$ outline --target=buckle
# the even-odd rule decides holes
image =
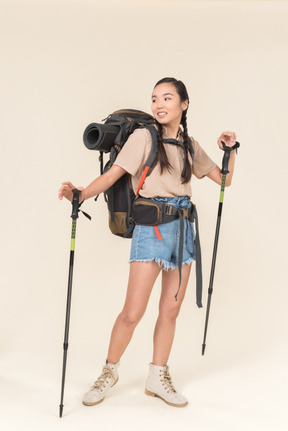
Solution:
[[[166,204],[165,204],[163,213],[164,215],[168,215],[168,216],[172,215],[173,207],[172,205]]]
[[[181,210],[183,218],[188,218],[189,216],[189,208],[185,208]]]

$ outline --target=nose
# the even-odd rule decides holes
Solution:
[[[158,100],[157,103],[157,109],[162,108],[164,105],[162,100]]]

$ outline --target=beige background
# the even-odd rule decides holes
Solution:
[[[145,1],[59,0],[41,1],[0,0],[1,85],[1,268],[0,431],[98,429],[144,430],[148,428],[208,430],[283,430],[286,424],[287,370],[287,227],[287,75],[287,25],[288,5],[286,1]],[[222,157],[215,140],[222,130],[235,130],[241,144],[232,188],[226,189],[205,357],[201,355],[207,292],[220,187],[207,180],[193,181],[194,198],[200,215],[204,279],[204,309],[196,308],[194,271],[180,317],[170,363],[171,372],[176,385],[190,400],[187,409],[174,409],[143,394],[148,365],[151,359],[153,326],[157,315],[159,283],[155,286],[147,312],[121,362],[119,383],[104,403],[91,409],[81,406],[81,396],[97,376],[105,358],[111,328],[124,300],[130,242],[113,236],[107,228],[107,211],[102,196],[96,205],[91,199],[84,207],[93,217],[92,223],[82,217],[78,220],[70,333],[63,419],[58,419],[71,222],[71,206],[56,199],[61,181],[69,179],[77,185],[86,185],[99,174],[97,154],[84,148],[81,136],[88,123],[99,121],[118,108],[128,107],[150,111],[150,95],[156,81],[165,76],[174,76],[184,81],[190,94],[189,131],[220,165]]]

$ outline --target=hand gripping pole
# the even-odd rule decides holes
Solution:
[[[204,337],[202,347],[202,355],[204,355],[206,346],[206,340],[208,325],[208,321],[209,317],[211,300],[213,289],[214,274],[215,270],[217,252],[219,235],[221,219],[225,188],[226,180],[226,176],[229,172],[228,165],[229,165],[230,155],[232,150],[239,148],[240,143],[236,141],[235,146],[231,147],[226,146],[222,140],[221,142],[223,147],[224,153],[222,164],[222,168],[221,172],[222,176],[222,181],[220,195],[218,210],[216,229],[215,235],[213,252],[211,268],[209,285],[208,292],[208,297],[205,322]]]

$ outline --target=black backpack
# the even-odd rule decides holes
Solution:
[[[146,177],[151,173],[157,162],[158,144],[158,135],[154,117],[142,111],[129,109],[115,111],[104,120],[104,124],[92,123],[87,126],[84,132],[83,138],[85,146],[89,149],[100,151],[100,170],[101,174],[109,170],[115,161],[117,156],[130,135],[138,128],[147,128],[151,134],[152,140],[152,145],[150,153],[145,164],[144,174],[141,180],[141,187]],[[136,196],[131,185],[131,176],[127,173],[118,180],[108,189],[103,193],[108,206],[109,216],[109,226],[112,233],[119,236],[127,238],[131,238],[135,224],[131,216],[132,206]],[[110,153],[109,160],[103,168],[103,153]]]

